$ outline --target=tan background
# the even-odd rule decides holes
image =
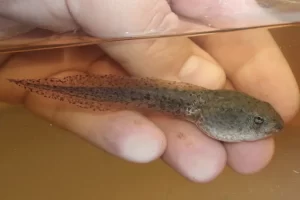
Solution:
[[[152,163],[143,165],[128,163],[111,156],[92,146],[70,133],[59,129],[27,112],[23,108],[2,106],[0,114],[0,199],[7,200],[63,200],[70,199],[75,200],[124,199],[145,199],[168,200],[187,199],[192,200],[200,199],[243,200],[254,199],[279,200],[284,199],[293,200],[300,199],[300,133],[300,115],[286,127],[285,133],[280,135],[276,141],[277,145],[276,154],[270,165],[260,173],[249,176],[244,176],[237,174],[229,169],[225,170],[223,174],[214,181],[208,184],[197,184],[189,182],[176,173],[160,160]],[[294,70],[298,80],[300,81],[300,27],[276,30],[274,34]]]

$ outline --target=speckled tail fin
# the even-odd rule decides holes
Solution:
[[[69,103],[85,109],[88,109],[96,111],[110,111],[125,110],[154,111],[154,107],[142,101],[135,101],[133,102],[129,101],[119,102],[108,100],[103,96],[108,95],[109,91],[118,89],[121,90],[125,88],[139,89],[143,88],[145,90],[150,89],[160,88],[180,90],[197,90],[201,89],[200,87],[185,83],[148,78],[140,78],[123,76],[113,75],[79,75],[69,76],[62,78],[27,79],[10,79],[8,80],[24,88],[29,91],[43,96],[49,98]],[[105,88],[107,92],[99,90],[97,95],[93,95],[93,92],[90,92],[91,88]],[[123,94],[128,96],[128,93],[123,92]],[[101,95],[99,97],[99,91]],[[119,92],[121,96],[122,92]]]
[[[152,78],[146,77],[135,77],[116,75],[108,74],[110,75],[97,75],[81,74],[79,75],[67,76],[63,78],[55,78],[33,79],[9,79],[9,81],[22,83],[22,82],[26,81],[26,84],[42,84],[56,86],[76,86],[99,87],[109,87],[113,88],[118,87],[134,87],[139,88],[143,87],[156,88],[160,88],[164,87],[169,89],[188,90],[194,90],[205,89],[198,86],[192,84],[174,81],[170,81]]]
[[[52,99],[74,105],[80,108],[95,111],[109,111],[130,110],[134,110],[143,112],[152,111],[147,106],[143,105],[138,105],[135,103],[130,103],[126,104],[118,102],[104,101],[99,102],[99,101],[89,97],[84,99],[82,96],[76,96],[71,92],[67,92],[51,90],[51,87],[58,87],[62,86],[61,79],[33,79],[22,79],[24,80],[9,79],[10,82],[14,83],[19,86],[32,93],[37,94],[46,98]],[[49,88],[45,89],[39,87],[46,84],[48,84]],[[55,84],[51,85],[54,80]]]

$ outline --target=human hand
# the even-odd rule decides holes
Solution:
[[[81,112],[68,105],[38,96],[25,93],[7,82],[7,78],[38,78],[52,76],[64,76],[73,73],[126,73],[136,76],[150,76],[165,79],[169,79],[192,83],[211,89],[217,89],[225,87],[239,90],[271,103],[287,122],[295,115],[298,108],[299,101],[297,84],[289,67],[283,56],[268,32],[264,30],[253,30],[244,32],[225,33],[190,39],[186,38],[168,38],[100,44],[98,48],[94,46],[34,52],[20,53],[6,58],[2,57],[2,65],[0,71],[0,99],[10,103],[22,103],[32,112],[60,126],[77,134],[107,151],[126,160],[142,163],[149,162],[160,157],[168,164],[184,176],[196,182],[207,182],[219,175],[227,162],[238,173],[253,173],[263,168],[270,160],[274,152],[274,140],[271,138],[255,142],[248,142],[233,144],[223,144],[208,137],[197,129],[194,125],[187,122],[155,115],[143,116],[137,112],[125,111],[97,114],[90,112]],[[42,27],[57,31],[64,31],[76,29],[80,27],[88,33],[94,36],[109,36],[127,31],[129,26],[131,31],[141,31],[159,28],[163,30],[179,24],[179,20],[165,1],[120,1],[117,6],[110,1],[98,1],[94,0],[84,1],[56,1],[56,5],[50,0],[39,1],[33,0],[25,2],[21,1],[7,1],[0,7],[0,14],[15,20],[19,20],[32,23]],[[80,8],[74,4],[81,2]],[[125,13],[131,16],[125,18]],[[175,5],[177,12],[179,8]]]

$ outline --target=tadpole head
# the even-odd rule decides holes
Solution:
[[[242,93],[234,91],[228,91],[216,91],[210,102],[203,108],[201,116],[198,123],[202,130],[211,137],[221,141],[228,142],[255,141],[271,136],[283,129],[284,125],[284,121],[271,104],[257,99]]]

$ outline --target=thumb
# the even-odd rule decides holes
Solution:
[[[150,76],[160,78],[164,78],[188,82],[210,88],[215,89],[223,86],[225,79],[225,74],[213,59],[190,40],[186,38],[165,38],[162,39],[132,40],[128,41],[103,43],[99,45],[113,58],[117,61],[130,73],[137,76]],[[133,0],[121,1],[102,1],[90,0],[86,1],[72,0],[69,5],[70,10],[78,23],[81,24],[84,30],[93,35],[100,36],[119,36],[123,33],[127,33],[131,35],[144,33],[144,35],[152,31],[158,31],[162,33],[177,29],[181,25],[181,21],[171,9],[169,4],[164,0],[149,0],[139,1]]]
[[[175,13],[174,14],[166,0],[151,0],[137,1],[133,0],[123,1],[115,1],[105,0],[101,1],[93,0],[72,0],[68,1],[60,0],[55,1],[55,3],[51,0],[26,0],[28,1],[18,0],[13,1],[5,0],[0,2],[0,14],[6,17],[17,21],[21,21],[44,28],[50,29],[56,31],[67,31],[81,28],[89,34],[102,37],[109,36],[122,36],[127,32],[130,34],[148,33],[154,30],[163,32],[175,29],[180,25],[180,21]],[[128,72],[134,75],[141,76],[151,76],[161,78],[175,79],[199,85],[213,89],[222,87],[225,81],[225,74],[222,69],[209,55],[187,38],[163,38],[165,39],[130,41],[126,41],[115,43],[108,43],[100,45],[109,55],[125,67]]]

